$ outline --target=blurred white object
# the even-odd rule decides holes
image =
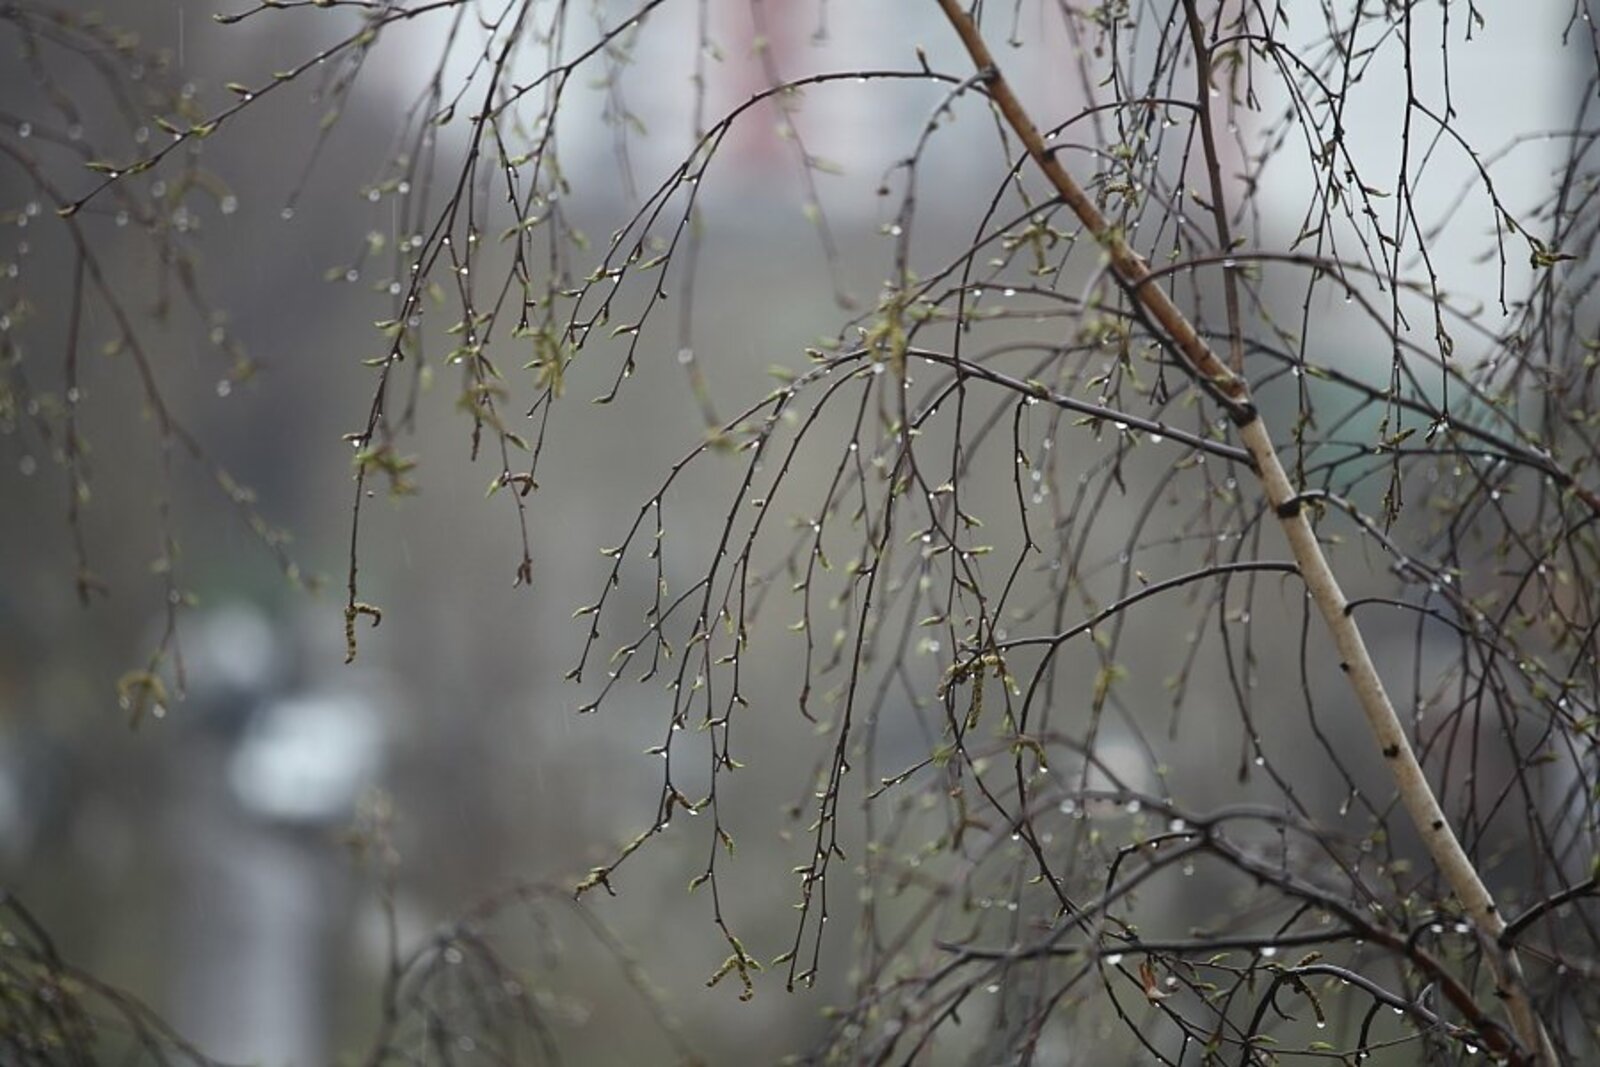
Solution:
[[[272,621],[260,608],[250,603],[236,602],[219,607],[203,614],[193,634],[186,637],[191,674],[201,688],[247,692],[263,692],[281,678],[284,666],[281,662],[280,649],[281,641]]]
[[[348,820],[361,790],[374,782],[381,763],[382,724],[373,706],[356,694],[311,694],[288,698],[264,707],[252,720],[229,760],[228,781],[235,796],[248,811],[260,817],[295,823],[334,823]]]

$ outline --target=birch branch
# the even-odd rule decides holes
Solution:
[[[1060,198],[1100,245],[1117,277],[1163,332],[1191,375],[1226,407],[1253,462],[1253,468],[1283,530],[1300,574],[1334,640],[1344,671],[1397,788],[1403,804],[1433,860],[1472,921],[1521,1048],[1497,1048],[1516,1062],[1551,1066],[1560,1063],[1552,1043],[1532,1005],[1515,949],[1498,945],[1507,924],[1486,885],[1449,824],[1372,661],[1363,634],[1347,609],[1348,603],[1277,454],[1266,425],[1253,404],[1249,383],[1221,359],[1159,285],[1151,283],[1151,270],[1055,157],[998,67],[976,23],[955,0],[937,0],[983,78],[987,94]],[[1485,1034],[1486,1042],[1503,1041],[1503,1035]]]

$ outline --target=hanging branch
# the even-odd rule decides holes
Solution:
[[[987,94],[1058,195],[1105,251],[1113,271],[1145,314],[1154,321],[1186,371],[1225,406],[1253,460],[1252,466],[1285,534],[1301,576],[1332,635],[1344,670],[1410,817],[1434,861],[1474,923],[1494,975],[1497,996],[1504,1000],[1521,1049],[1496,1048],[1521,1063],[1556,1064],[1559,1060],[1528,995],[1515,949],[1499,947],[1506,924],[1491,894],[1447,820],[1376,669],[1343,592],[1277,454],[1267,427],[1254,405],[1248,381],[1227,366],[1161,288],[1151,283],[1150,269],[1055,157],[999,68],[975,22],[955,0],[937,0],[983,78]],[[1486,1041],[1504,1041],[1497,1034],[1485,1034]]]

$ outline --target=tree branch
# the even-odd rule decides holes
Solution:
[[[1145,284],[1151,270],[1055,157],[998,67],[976,23],[955,0],[937,1],[980,72],[988,95],[1058,195],[1105,251],[1117,278],[1166,335],[1188,373],[1211,391],[1228,409],[1253,460],[1258,478],[1285,534],[1302,577],[1334,639],[1341,663],[1412,821],[1437,866],[1475,924],[1495,978],[1496,994],[1504,999],[1522,1050],[1514,1056],[1519,1062],[1551,1065],[1560,1061],[1533,1007],[1515,950],[1497,947],[1506,924],[1491,894],[1449,824],[1372,661],[1364,637],[1347,608],[1348,603],[1280,461],[1265,422],[1254,407],[1248,382],[1230,369],[1159,286]]]

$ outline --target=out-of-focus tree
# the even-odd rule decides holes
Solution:
[[[628,440],[629,462],[660,477],[609,541],[568,678],[597,716],[638,685],[658,707],[657,799],[635,838],[573,885],[585,923],[595,895],[627,893],[630,866],[682,819],[701,858],[690,882],[727,957],[706,979],[748,998],[847,972],[848,991],[805,1056],[825,1062],[1061,1062],[1083,1042],[1141,1062],[1588,1062],[1600,1047],[1596,847],[1600,485],[1596,37],[1586,0],[1544,45],[1582,91],[1570,124],[1483,144],[1465,53],[1516,93],[1527,72],[1495,61],[1497,13],[1453,4],[925,4],[873,14],[827,5],[521,0],[262,0],[216,16],[233,33],[292,18],[314,46],[215,88],[186,83],[167,54],[105,19],[45,0],[7,0],[0,21],[12,56],[0,122],[8,248],[0,265],[0,424],[12,479],[56,477],[63,508],[26,519],[69,539],[83,603],[126,580],[100,564],[82,517],[134,432],[154,438],[162,629],[115,690],[132,723],[167,713],[186,688],[180,621],[191,599],[170,497],[209,481],[291,583],[311,586],[267,511],[191,425],[195,373],[221,395],[247,389],[258,368],[208,284],[255,257],[204,258],[205,228],[242,207],[212,159],[270,102],[311,92],[319,118],[276,211],[286,223],[314,196],[317,159],[348,136],[362,78],[415,76],[391,145],[360,192],[378,222],[328,279],[353,284],[350,317],[376,319],[363,353],[371,389],[346,438],[353,460],[342,612],[346,661],[380,638],[385,597],[364,574],[374,497],[411,495],[425,476],[411,437],[436,408],[453,411],[488,482],[483,522],[511,522],[519,547],[505,574],[533,590],[585,547],[540,532],[598,470],[560,448],[564,422],[629,418],[678,372],[702,419],[674,441]],[[418,1048],[554,1059],[561,1042],[485,929],[505,907],[561,907],[549,886],[520,886],[413,951],[394,932],[373,1063],[407,1062]],[[114,1031],[157,1060],[204,1059],[136,1000],[70,968],[20,901],[7,901],[0,1041],[25,1063],[93,1059]],[[706,333],[718,211],[763,210],[759,181],[791,191],[816,240],[770,251],[796,273],[822,272],[835,299],[760,385],[736,339]],[[781,951],[758,955],[740,921],[741,780],[809,764],[811,790],[792,808],[793,919]],[[145,425],[100,432],[83,383],[121,361]],[[814,726],[811,751],[768,750],[750,720],[791,714]],[[824,155],[836,127],[855,122],[847,160]],[[213,363],[169,354],[198,329]],[[1535,180],[1501,180],[1509,165],[1538,151]],[[637,978],[636,960],[596,924],[592,933]],[[783,288],[757,314],[792,314]],[[381,818],[358,842],[383,855]]]

